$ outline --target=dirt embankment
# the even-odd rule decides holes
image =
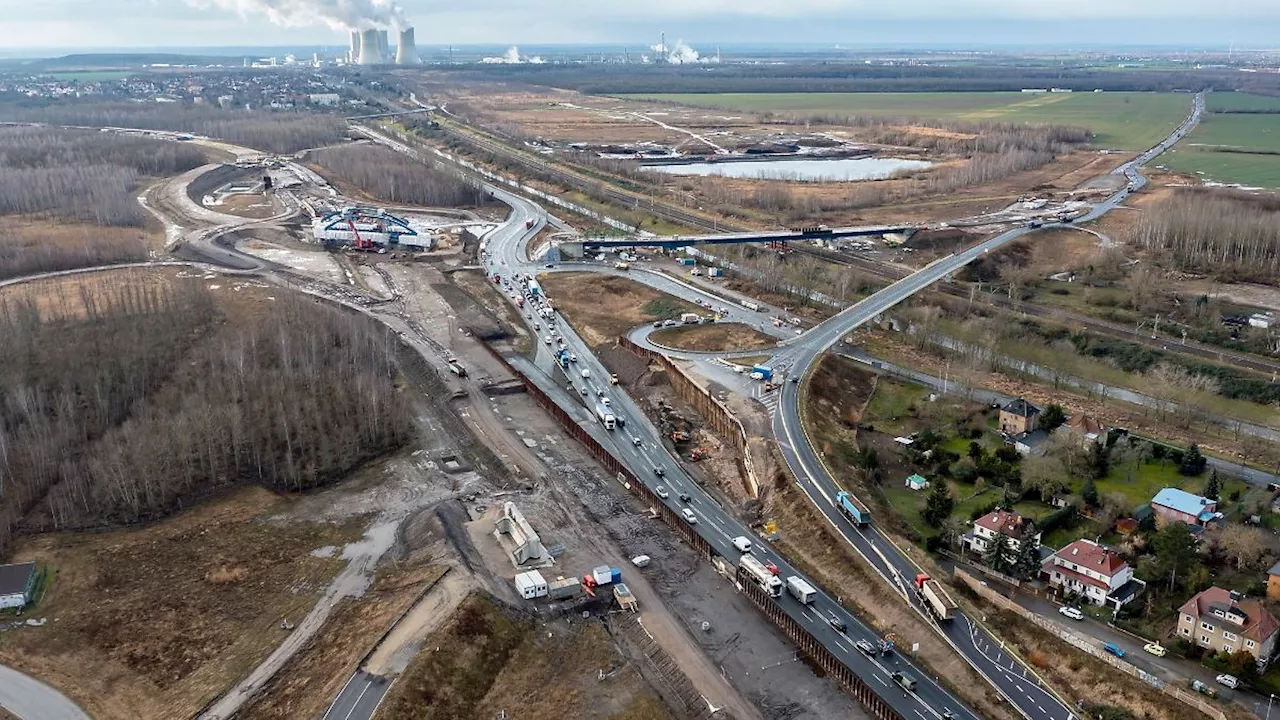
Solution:
[[[774,477],[765,515],[778,521],[780,538],[774,546],[829,591],[838,596],[861,617],[882,632],[897,633],[899,647],[919,643],[918,658],[985,717],[1012,720],[1013,715],[991,687],[918,616],[902,600],[829,525],[785,472],[779,472]],[[876,376],[853,361],[836,356],[825,356],[807,384],[803,411],[807,429],[837,480],[843,485],[855,489],[860,485],[844,455],[856,449],[856,425],[876,386]]]
[[[188,717],[232,685],[273,650],[289,634],[280,621],[299,622],[345,562],[335,553],[322,557],[311,553],[320,547],[339,547],[361,536],[359,523],[313,523],[277,519],[293,502],[261,489],[245,489],[149,527],[96,534],[47,534],[22,542],[13,556],[16,561],[35,559],[56,573],[45,599],[32,615],[49,619],[44,626],[6,633],[0,661],[29,673],[60,689],[97,718]]]
[[[466,718],[518,717],[524,720],[559,720],[564,717],[609,718],[620,720],[660,720],[671,717],[656,695],[648,687],[637,670],[620,654],[605,628],[597,622],[552,621],[538,625],[502,606],[484,594],[470,596],[442,628],[433,634],[385,699],[381,716],[390,720]],[[602,682],[601,671],[609,675]]]
[[[777,339],[740,323],[716,323],[671,327],[653,332],[649,337],[653,343],[663,346],[683,350],[708,352],[763,349],[776,347]]]
[[[626,278],[614,276],[602,276],[592,273],[550,273],[539,277],[540,283],[559,311],[593,348],[611,344],[621,335],[640,325],[658,320],[678,318],[681,313],[705,311],[699,307]]]

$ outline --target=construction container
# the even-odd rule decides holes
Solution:
[[[558,600],[572,598],[576,597],[582,593],[582,587],[580,581],[576,578],[559,578],[548,583],[548,594],[551,600]]]
[[[526,599],[531,599],[548,596],[548,584],[538,571],[535,570],[515,575],[515,584],[522,597]]]
[[[642,554],[632,558],[631,562],[638,568],[642,568],[650,564],[651,558],[647,555]]]
[[[692,258],[679,258],[679,264],[683,266],[696,266],[696,259]]]
[[[707,272],[708,277],[723,277],[724,275],[723,269],[712,267]]]
[[[597,585],[605,585],[611,583],[613,580],[612,571],[609,566],[600,566],[592,570],[592,577]]]
[[[610,568],[610,582],[615,583],[619,583],[622,578],[622,574],[620,568]]]

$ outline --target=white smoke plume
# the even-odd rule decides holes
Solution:
[[[526,57],[521,56],[517,46],[511,46],[502,56],[482,58],[481,62],[485,64],[544,64],[544,59],[538,56]]]
[[[670,64],[686,64],[713,63],[719,60],[714,56],[704,58],[700,56],[699,52],[688,45],[682,40],[676,40],[674,46],[667,46],[660,43],[650,47],[655,52],[657,61],[664,61]]]
[[[391,0],[186,0],[189,4],[204,9],[214,7],[235,12],[244,17],[263,15],[273,24],[289,27],[300,27],[322,22],[335,29],[342,30],[356,30],[392,27],[397,29],[408,27],[402,8]]]

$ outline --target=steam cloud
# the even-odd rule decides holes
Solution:
[[[481,60],[482,63],[489,64],[543,64],[545,61],[540,56],[525,57],[521,56],[517,46],[511,46],[502,56],[494,57],[486,57]]]
[[[236,12],[242,17],[264,14],[271,23],[292,28],[310,25],[320,21],[338,30],[356,30],[391,27],[400,28],[408,27],[402,8],[390,0],[187,0],[191,5],[205,9],[213,7]]]
[[[719,61],[714,56],[704,58],[700,56],[699,52],[688,45],[682,40],[676,40],[674,46],[665,46],[659,43],[650,48],[656,53],[657,58],[671,64],[684,64],[713,63]]]

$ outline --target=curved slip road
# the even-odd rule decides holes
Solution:
[[[90,720],[90,716],[72,701],[50,686],[16,670],[0,665],[0,706],[23,720]]]

